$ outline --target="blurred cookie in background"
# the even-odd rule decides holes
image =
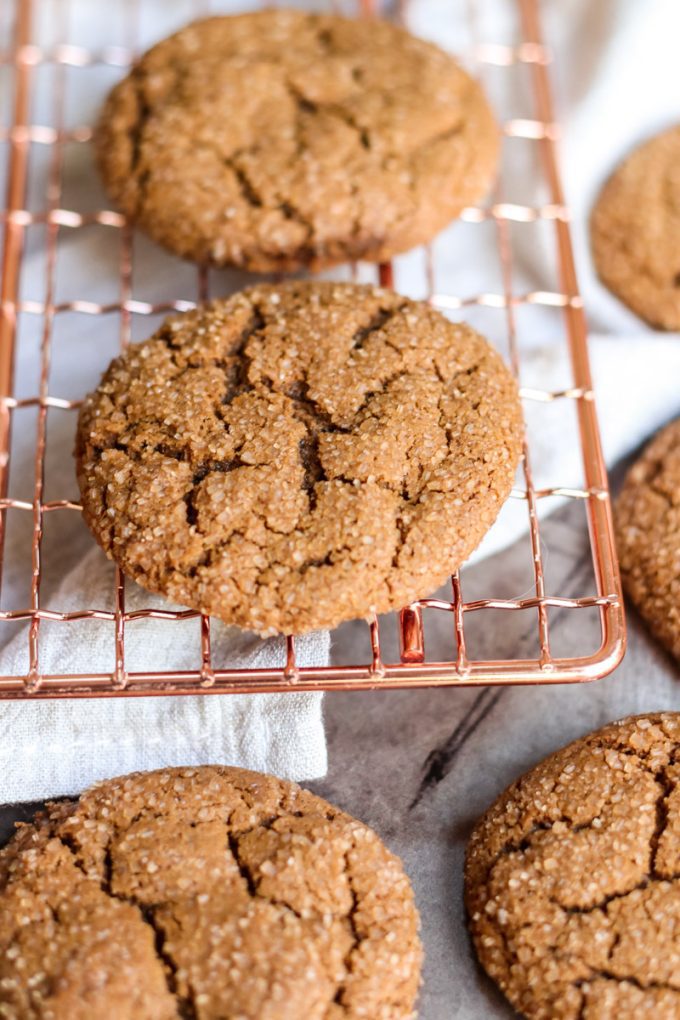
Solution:
[[[653,633],[676,658],[680,661],[680,418],[667,426],[655,437],[629,472],[615,506],[616,539],[622,577],[626,592]]]
[[[498,160],[499,132],[481,87],[446,52],[381,19],[360,20],[282,9],[203,19],[153,46],[112,91],[101,114],[94,141],[107,190],[128,216],[162,245],[185,258],[215,265],[234,265],[256,271],[287,271],[328,266],[354,259],[382,261],[429,240],[490,188]]]
[[[635,313],[655,328],[666,330],[680,330],[680,124],[654,137],[635,150],[618,168],[604,185],[593,210],[591,220],[591,242],[596,269],[603,283]]]

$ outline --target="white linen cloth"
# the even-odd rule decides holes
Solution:
[[[677,56],[680,8],[674,0],[597,0],[544,0],[540,5],[545,39],[555,59],[550,71],[556,97],[556,115],[561,124],[560,167],[571,218],[577,273],[590,331],[589,350],[604,451],[609,466],[632,451],[663,424],[680,414],[680,336],[651,330],[602,286],[592,266],[587,221],[600,187],[619,162],[640,142],[680,120]],[[469,52],[478,43],[510,43],[518,41],[516,4],[503,0],[454,5],[437,0],[415,0],[408,6],[410,28],[457,53]],[[548,405],[526,400],[525,412],[534,480],[537,488],[584,486],[576,417],[571,400],[560,400]],[[520,309],[515,313],[523,387],[562,391],[574,385],[559,310]],[[464,296],[502,288],[493,226],[460,225],[462,244],[451,229],[435,244],[435,264],[446,265],[434,288]],[[514,293],[558,289],[553,224],[517,224],[511,225]],[[551,201],[541,181],[535,141],[507,139],[497,201],[533,205]],[[481,73],[489,94],[506,118],[536,118],[526,67],[488,68]],[[527,509],[520,501],[510,500],[470,563],[502,549],[527,530]],[[464,309],[461,314],[506,349],[502,313]],[[554,511],[561,501],[553,497],[538,502],[541,516]],[[473,30],[464,10],[473,8]]]
[[[653,333],[602,288],[592,270],[585,223],[602,180],[634,144],[677,119],[676,44],[680,13],[674,0],[597,0],[542,3],[547,38],[556,56],[558,114],[565,128],[561,166],[571,207],[579,277],[591,326],[591,357],[606,456],[612,464],[680,410],[680,346],[678,337]],[[283,694],[46,703],[0,704],[0,802],[72,793],[98,777],[166,764],[224,760],[300,779],[322,775],[326,765],[320,695]],[[112,606],[112,573],[76,515],[53,513],[45,526],[43,604],[56,609]],[[75,398],[92,385],[118,347],[118,318],[62,313],[56,321],[50,392]],[[56,275],[56,300],[117,301],[119,292],[117,236],[103,226],[61,232]],[[436,241],[437,290],[465,296],[502,288],[492,225],[456,224]],[[565,400],[548,405],[526,403],[535,485],[582,486],[583,478],[573,405]],[[567,353],[556,311],[533,308],[529,317],[516,313],[524,386],[560,390],[572,385]],[[112,668],[113,625],[88,622],[77,625],[42,624],[41,668],[61,672]],[[195,668],[198,644],[196,624],[152,624],[127,626],[128,668]],[[195,296],[195,272],[140,237],[135,242],[133,298],[151,302]],[[556,288],[551,224],[512,226],[514,292]],[[468,52],[472,42],[464,5],[435,0],[411,0],[409,27],[458,53]],[[65,413],[49,412],[47,499],[77,498],[70,454],[74,419]],[[508,141],[506,166],[496,200],[534,205],[549,199],[535,184],[534,142]],[[61,207],[84,211],[108,207],[84,146],[67,149]],[[10,522],[3,607],[27,605],[30,514],[13,515]],[[262,642],[233,630],[214,628],[215,662],[254,666],[283,662],[282,642]],[[114,76],[97,66],[69,72],[68,123],[90,122]],[[104,19],[90,0],[74,0],[69,42],[98,47],[124,43],[121,23]],[[534,117],[530,94],[517,69],[488,72],[486,85],[504,117]],[[516,12],[511,0],[482,0],[476,5],[479,42],[516,42]],[[192,16],[189,3],[147,0],[141,6],[141,46],[159,38]],[[34,419],[14,432],[12,496],[31,500]],[[19,396],[36,393],[40,319],[23,322],[17,369]],[[511,499],[474,558],[486,556],[514,541],[526,528],[526,506]],[[43,237],[29,232],[22,290],[24,299],[44,299]],[[503,312],[467,307],[461,314],[507,351]],[[406,293],[423,294],[423,268],[416,252],[397,261],[396,287]],[[28,636],[24,627],[1,652],[1,672],[25,672]],[[329,635],[319,633],[298,643],[299,662],[323,664],[329,655]],[[34,146],[33,208],[43,208],[47,152]],[[248,282],[244,273],[211,274],[215,294]],[[34,121],[50,123],[52,96],[47,87],[37,93]],[[161,604],[129,583],[128,607]],[[134,340],[148,335],[158,319],[134,317]],[[62,41],[54,25],[38,20],[42,44]],[[541,514],[556,508],[557,499],[541,500]],[[237,9],[235,4],[214,2],[212,10]]]
[[[324,775],[327,764],[320,695],[297,692],[279,694],[170,696],[19,703],[3,703],[0,707],[0,803],[75,793],[97,780],[136,770],[183,764],[228,763],[297,779],[308,779]],[[195,669],[197,665],[197,620],[182,622],[128,623],[125,647],[130,668],[154,661],[158,669]],[[44,672],[87,673],[94,662],[112,667],[111,623],[87,621],[81,624],[55,624],[43,644],[41,661]],[[260,640],[254,635],[213,622],[211,628],[212,648],[215,662],[227,661],[241,668],[272,668],[285,662],[285,639]],[[58,588],[54,601],[64,612],[82,608],[84,591],[91,606],[103,606],[110,598],[114,576],[113,565],[94,546]],[[318,631],[296,641],[298,665],[322,665],[328,662],[329,633]],[[2,669],[11,674],[25,670],[26,641],[23,632],[3,651]],[[126,608],[169,608],[169,603],[128,584]],[[149,660],[149,644],[155,649]]]

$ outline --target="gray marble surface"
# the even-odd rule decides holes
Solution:
[[[420,1007],[420,1020],[483,1020],[514,1015],[476,966],[466,934],[462,901],[462,869],[466,842],[476,818],[501,790],[521,772],[568,740],[628,713],[680,707],[680,672],[648,638],[635,617],[629,620],[629,651],[621,667],[611,676],[591,684],[546,688],[469,688],[392,692],[334,693],[325,699],[330,768],[326,779],[310,784],[316,791],[372,825],[403,860],[413,882],[422,918],[426,960]],[[543,526],[543,543],[549,554],[555,591],[578,590],[588,570],[588,548],[581,508],[572,506],[553,515]],[[470,569],[463,583],[488,589],[501,583],[509,593],[520,591],[525,575],[525,542]],[[596,640],[597,623],[591,613],[558,613],[552,620],[552,638],[567,650]],[[535,624],[528,620],[519,628],[479,636],[496,650],[506,640],[508,654],[521,655],[535,639]],[[0,837],[8,835],[14,820],[31,816],[33,806],[0,810]],[[434,642],[448,640],[450,620],[442,616],[441,633],[431,635]],[[352,628],[343,630],[342,644],[352,641]],[[347,649],[336,648],[339,659]]]

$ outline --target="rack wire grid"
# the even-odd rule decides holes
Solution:
[[[521,386],[523,401],[545,406],[566,401],[575,409],[574,446],[579,448],[584,480],[582,488],[535,484],[527,444],[514,496],[527,511],[531,589],[521,598],[484,597],[466,601],[459,573],[440,597],[423,599],[386,618],[366,620],[365,661],[322,667],[303,667],[297,663],[295,638],[286,638],[279,669],[236,669],[213,659],[210,620],[191,611],[149,608],[126,611],[126,580],[117,570],[110,610],[84,604],[74,611],[46,608],[43,557],[46,523],[56,515],[80,515],[76,498],[48,499],[50,430],[54,414],[68,414],[73,428],[79,401],[52,391],[54,367],[61,355],[55,332],[62,316],[89,318],[93,336],[113,321],[117,347],[150,333],[155,316],[207,297],[217,272],[199,268],[193,294],[165,293],[165,301],[144,301],[134,293],[133,265],[139,265],[140,240],[119,212],[106,208],[78,211],[77,197],[65,208],[66,152],[90,147],[91,126],[67,121],[65,103],[69,75],[79,74],[78,89],[86,88],[86,75],[92,68],[109,69],[112,81],[124,73],[143,44],[138,31],[147,0],[129,0],[119,6],[124,43],[91,50],[74,42],[69,32],[69,0],[16,0],[0,67],[14,87],[0,88],[6,107],[0,138],[7,155],[0,327],[0,518],[4,551],[11,541],[12,515],[27,515],[28,550],[19,563],[26,575],[27,607],[1,605],[0,627],[23,628],[18,638],[26,643],[26,669],[19,675],[0,676],[0,698],[11,698],[311,690],[586,681],[603,675],[617,666],[625,647],[624,615],[612,532],[609,493],[599,438],[586,345],[586,325],[573,262],[569,222],[558,171],[555,122],[549,72],[552,56],[542,39],[538,0],[507,0],[516,34],[512,44],[475,43],[465,57],[482,79],[500,73],[500,95],[505,93],[504,75],[522,73],[532,108],[524,117],[508,117],[497,108],[504,146],[528,145],[546,202],[525,205],[504,194],[502,182],[485,208],[466,208],[454,230],[492,230],[501,286],[468,296],[453,293],[457,280],[438,265],[437,244],[405,257],[421,259],[424,296],[447,314],[469,318],[479,311],[495,317],[495,335],[521,384],[523,327],[517,322],[526,309],[552,316],[553,342],[566,345],[572,378],[560,391]],[[593,589],[573,596],[549,590],[538,509],[541,502],[557,497],[582,503],[588,523]],[[82,293],[72,300],[60,300],[54,284],[63,238],[93,228],[106,233],[108,248],[115,252],[117,301],[102,302]],[[41,636],[45,626],[75,627],[78,620],[109,627],[111,655],[106,670],[61,676],[42,667]],[[533,616],[537,630],[535,658],[474,658],[466,632],[472,617],[485,619],[494,610]],[[151,627],[151,620],[194,621],[196,669],[179,672],[157,668],[158,645],[149,637],[149,662],[131,668],[126,657],[126,636],[132,627]],[[558,283],[555,289],[517,293],[513,286],[515,258],[514,230],[550,230]],[[550,612],[554,610],[598,614],[599,648],[561,657],[551,653]],[[13,448],[19,413],[33,411],[32,488],[24,499],[11,496]],[[447,614],[452,650],[445,661],[429,661],[424,633],[429,614]],[[40,232],[33,246],[42,260],[42,298],[23,297],[21,277],[29,230]],[[35,342],[37,391],[16,394],[13,368],[23,343]],[[397,283],[401,259],[390,265],[348,267],[349,276]],[[51,114],[38,123],[32,115],[34,93],[47,85]],[[38,32],[50,4],[60,40],[43,43]],[[179,20],[219,11],[221,5],[188,1]],[[372,0],[363,0],[354,14],[373,17]],[[386,653],[385,628],[399,635],[391,640],[394,662]],[[410,10],[402,1],[395,16],[408,21]],[[452,3],[450,18],[464,17],[466,12]],[[100,11],[103,20],[114,16],[109,7]],[[71,284],[79,270],[70,265]],[[469,4],[468,17],[480,5]]]

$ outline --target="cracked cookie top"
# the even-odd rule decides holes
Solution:
[[[661,431],[648,446],[629,472],[615,506],[616,539],[622,577],[627,593],[655,635],[676,658],[680,661],[680,420],[676,420]]]
[[[609,289],[635,313],[655,328],[680,331],[680,251],[677,243],[680,232],[680,124],[648,141],[633,152],[611,176],[601,191],[591,217],[591,235],[594,259],[599,276]]]
[[[280,9],[197,21],[152,48],[113,90],[104,106],[94,140],[105,184],[116,203],[157,241],[179,255],[204,263],[236,265],[260,272],[326,266],[352,259],[383,260],[428,240],[489,188],[497,160],[498,133],[481,88],[443,51],[382,20],[365,21]]]
[[[349,284],[302,282],[260,286],[168,319],[148,341],[131,347],[111,364],[97,391],[86,399],[79,418],[76,454],[84,517],[103,548],[136,581],[183,604],[260,633],[299,633],[401,606],[434,590],[473,550],[495,518],[512,485],[521,445],[521,410],[516,385],[496,351],[467,325],[452,323],[430,307],[382,289]]]
[[[422,952],[412,890],[399,860],[388,851],[372,830],[293,783],[236,768],[207,766],[131,774],[95,786],[73,803],[56,803],[20,829],[0,854],[0,1015],[15,1020],[82,1020],[114,1016],[119,1020],[324,1020],[409,1020],[418,988]]]
[[[643,1017],[680,1018],[680,713],[668,713],[627,718],[586,736],[546,759],[507,789],[479,822],[471,837],[466,860],[466,902],[475,948],[483,966],[522,1015],[539,1020],[633,1020]]]

